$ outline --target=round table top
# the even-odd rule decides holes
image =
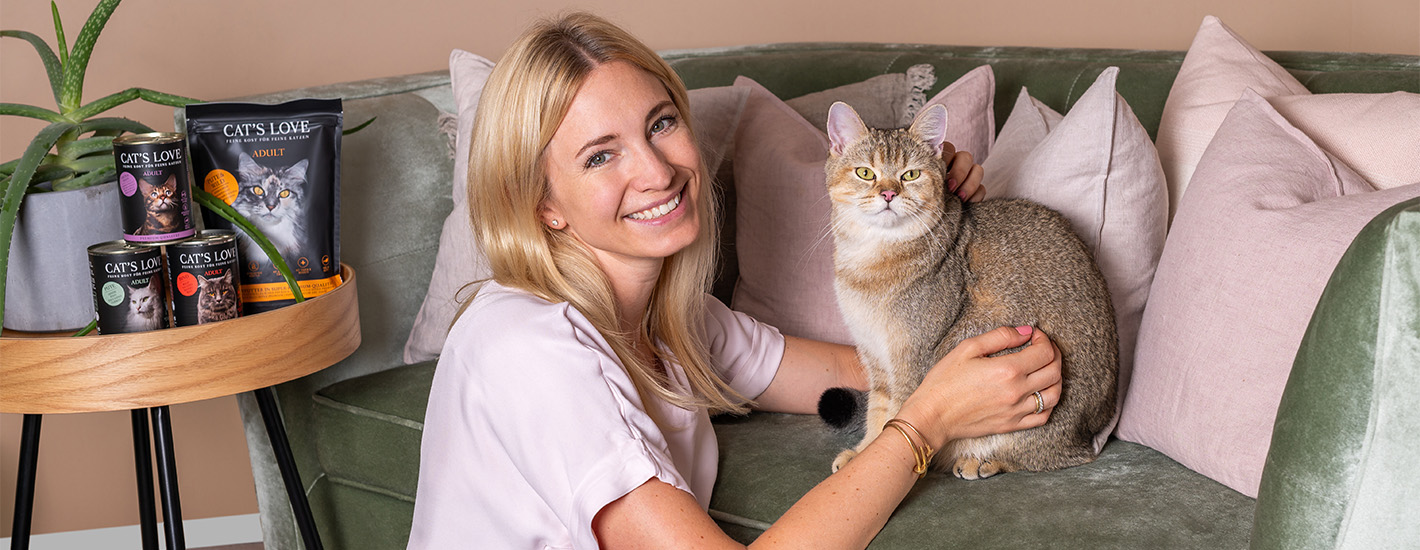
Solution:
[[[349,356],[361,343],[354,269],[342,264],[343,284],[326,294],[276,310],[221,322],[138,333],[73,337],[0,337],[0,413],[46,414],[122,410],[177,404],[231,395],[282,383],[321,370]]]

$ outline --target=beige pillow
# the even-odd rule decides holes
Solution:
[[[829,145],[827,134],[766,89],[748,78],[739,77],[734,86],[751,91],[735,135],[733,167],[736,196],[736,243],[740,272],[731,306],[790,335],[851,345],[852,340],[838,310],[833,287],[833,241],[827,230],[830,210],[823,169]],[[971,151],[978,160],[986,158],[995,136],[991,102],[996,82],[989,66],[982,66],[968,73],[926,103],[943,103],[949,111],[948,139],[960,150]],[[884,103],[881,98],[854,98],[837,96],[857,108]],[[891,126],[902,126],[911,120],[899,121]]]
[[[1118,430],[1119,438],[1154,447],[1184,465],[1255,498],[1280,397],[1311,314],[1339,258],[1368,221],[1390,206],[1420,195],[1420,183],[1380,191],[1286,120],[1258,93],[1246,92],[1231,110],[1201,158],[1177,212],[1159,264],[1141,324],[1134,371]]]
[[[405,346],[404,361],[409,364],[436,359],[440,353],[461,301],[469,297],[468,291],[460,292],[468,283],[489,277],[491,273],[474,237],[466,199],[466,185],[470,135],[482,88],[493,68],[493,63],[477,55],[455,49],[450,56],[450,72],[458,119],[455,150],[455,167],[452,188],[454,207],[444,224],[430,285]],[[713,174],[722,160],[749,91],[726,86],[722,87],[690,90],[691,118],[708,171]]]
[[[1115,86],[1119,69],[1111,66],[1104,71],[1063,117],[1023,91],[983,167],[988,198],[1008,197],[1029,199],[1056,210],[1071,221],[1073,229],[1091,251],[1107,281],[1115,312],[1119,339],[1120,403],[1129,382],[1138,330],[1165,238],[1167,221],[1167,188],[1153,142]],[[1102,448],[1119,415],[1095,438],[1096,451]]]
[[[1379,94],[1342,93],[1269,97],[1269,101],[1283,117],[1315,140],[1319,146],[1344,162],[1380,190],[1420,182],[1420,94],[1405,92]]]

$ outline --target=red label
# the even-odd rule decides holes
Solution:
[[[197,290],[197,282],[195,277],[191,273],[183,272],[178,275],[176,283],[177,290],[184,296],[192,296]]]

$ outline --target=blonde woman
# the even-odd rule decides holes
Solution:
[[[644,44],[602,19],[576,13],[532,28],[507,51],[484,88],[471,141],[469,195],[474,225],[493,272],[452,328],[436,371],[423,436],[420,476],[410,548],[740,548],[706,514],[719,457],[708,413],[758,410],[812,413],[824,388],[868,385],[852,348],[793,338],[725,307],[706,293],[715,262],[717,216],[713,189],[696,148],[684,85],[670,67]],[[1059,354],[1045,335],[1028,327],[1005,327],[964,342],[933,369],[896,417],[907,427],[886,431],[857,457],[807,494],[751,546],[760,547],[864,548],[915,482],[924,448],[939,448],[951,440],[1043,425],[1060,394]],[[954,155],[952,175],[960,192],[980,196],[980,168],[964,153]],[[1019,353],[992,358],[986,356],[1030,341]],[[1037,413],[1036,391],[1043,396],[1045,411]]]

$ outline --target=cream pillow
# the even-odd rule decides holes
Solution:
[[[1420,195],[1420,183],[1379,191],[1287,120],[1256,92],[1245,92],[1230,111],[1197,165],[1190,187],[1179,206],[1154,279],[1140,329],[1134,372],[1118,429],[1119,438],[1154,447],[1184,465],[1249,496],[1256,496],[1278,404],[1291,366],[1315,306],[1339,258],[1369,220],[1392,205]]]
[[[1120,403],[1129,382],[1138,330],[1165,238],[1167,221],[1167,189],[1154,144],[1126,101],[1115,91],[1119,68],[1109,66],[1063,117],[1032,97],[1023,89],[983,168],[988,198],[1023,198],[1038,202],[1063,214],[1092,253],[1107,281],[1115,312],[1119,339]],[[1096,450],[1101,449],[1118,418],[1118,414],[1096,438]]]
[[[452,185],[453,210],[444,222],[434,270],[427,293],[415,320],[404,350],[404,361],[409,364],[436,359],[440,353],[461,301],[468,298],[468,291],[460,292],[468,283],[489,277],[491,273],[474,237],[466,200],[469,142],[474,119],[482,89],[494,65],[491,61],[463,50],[454,50],[450,57],[451,83],[457,109],[457,132],[455,142],[455,167]],[[690,90],[691,118],[709,174],[714,174],[722,159],[749,91],[726,86],[722,87]]]
[[[736,195],[736,245],[740,272],[731,306],[779,329],[785,334],[851,345],[852,340],[838,310],[833,283],[833,241],[827,230],[830,207],[823,168],[829,146],[827,135],[767,89],[743,76],[734,85],[751,92],[736,132],[733,166]],[[947,140],[981,160],[986,158],[995,136],[992,104],[995,82],[989,65],[969,72],[926,103],[944,104],[950,113]]]

